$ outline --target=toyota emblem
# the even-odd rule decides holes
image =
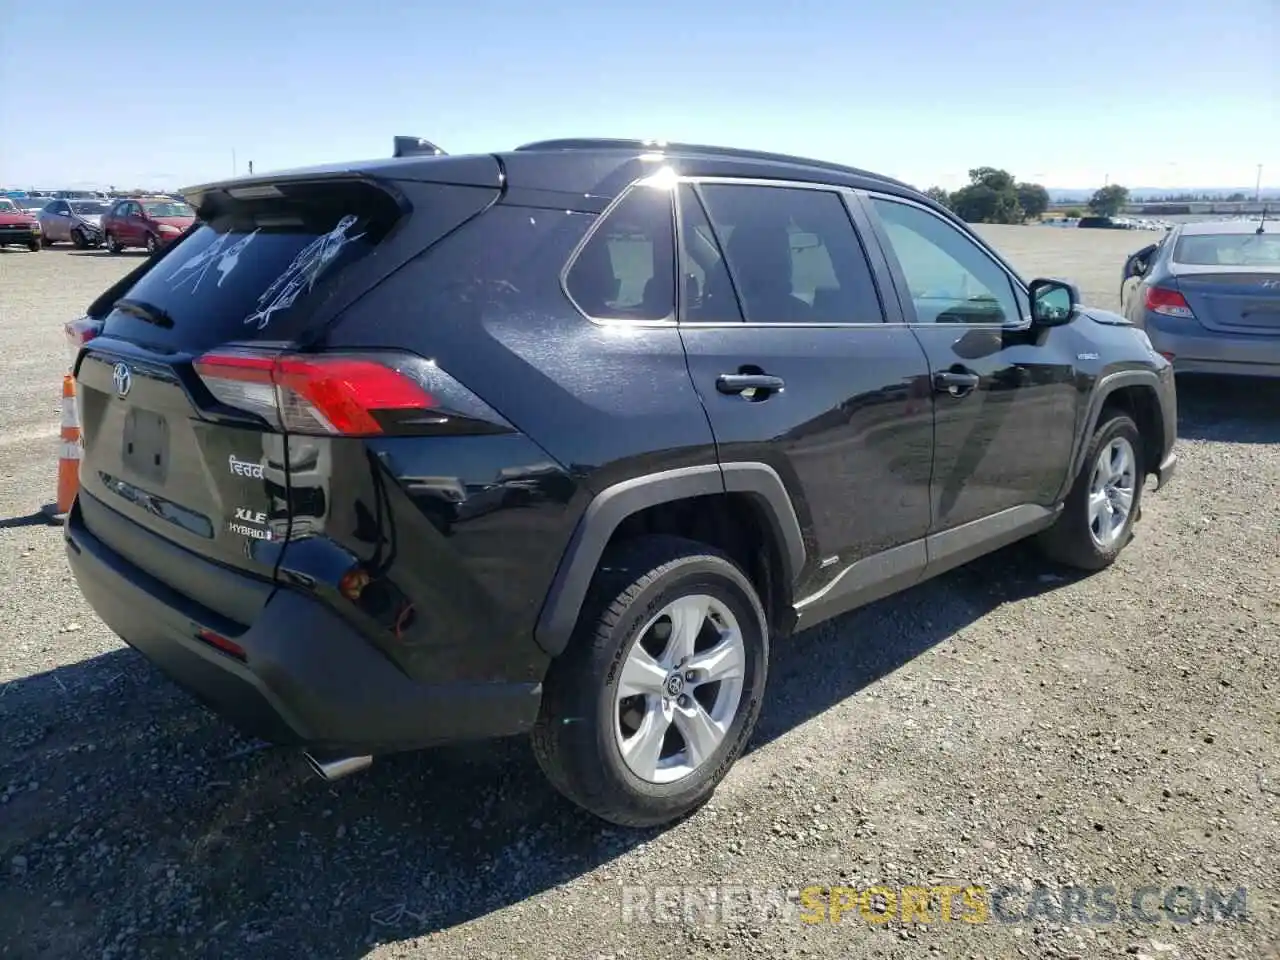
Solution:
[[[114,365],[112,380],[115,390],[118,397],[123,398],[130,392],[132,378],[130,369],[125,363],[121,362]]]

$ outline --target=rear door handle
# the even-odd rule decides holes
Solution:
[[[741,394],[749,390],[755,390],[773,392],[782,390],[786,383],[781,377],[765,374],[720,374],[716,381],[716,387],[719,392],[726,394]]]
[[[980,376],[976,373],[949,370],[935,373],[933,382],[936,391],[945,393],[954,397],[962,397],[972,392],[980,384]]]

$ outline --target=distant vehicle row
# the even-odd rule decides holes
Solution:
[[[188,204],[165,197],[140,197],[118,200],[110,203],[97,200],[53,200],[37,212],[45,247],[60,242],[69,242],[81,249],[95,248],[103,245],[114,254],[130,247],[142,247],[153,253],[175,239],[195,221],[195,212]]]
[[[128,198],[105,202],[97,199],[0,198],[0,246],[21,245],[33,251],[61,242],[69,242],[79,249],[105,247],[114,254],[131,247],[144,248],[150,253],[156,252],[177,238],[195,222],[195,211],[186,202],[161,196]]]

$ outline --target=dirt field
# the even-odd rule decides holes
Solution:
[[[1148,499],[1136,541],[1113,569],[1086,579],[1067,578],[1018,547],[798,637],[778,651],[754,745],[706,809],[674,828],[637,834],[608,829],[562,802],[542,780],[522,740],[395,757],[332,787],[311,778],[298,755],[248,745],[115,639],[84,605],[66,569],[59,533],[31,517],[53,495],[60,375],[68,362],[59,327],[136,259],[95,253],[0,251],[0,734],[0,956],[15,957],[557,958],[571,960],[694,957],[1031,957],[1264,958],[1280,948],[1280,391],[1275,384],[1182,383],[1180,470],[1171,488]],[[1070,277],[1091,302],[1115,308],[1120,260],[1143,238],[1122,233],[1008,227],[984,231],[1026,274]],[[838,922],[814,904],[854,902],[852,889],[888,886],[900,915],[903,886],[983,886],[946,921],[931,906],[928,923],[874,923],[853,906]],[[785,892],[812,887],[806,894],[798,914],[780,907]],[[727,894],[710,910],[709,885],[748,887]]]

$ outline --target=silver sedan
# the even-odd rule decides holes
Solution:
[[[110,207],[109,203],[93,199],[55,199],[42,208],[38,216],[46,246],[55,242],[67,241],[82,249],[100,245],[103,240],[101,219]]]

